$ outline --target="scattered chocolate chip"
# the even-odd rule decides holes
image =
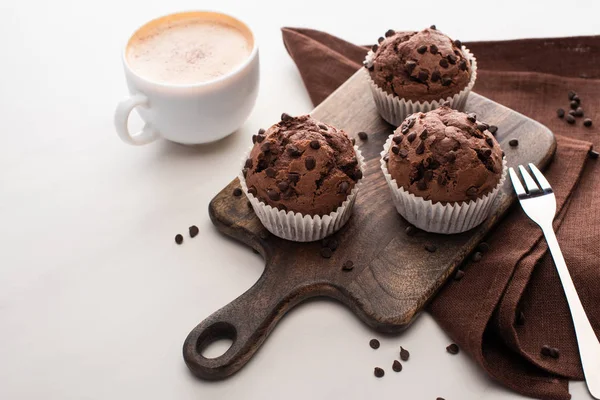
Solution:
[[[428,132],[427,129],[424,129],[419,136],[419,137],[421,140],[425,140],[428,136]]]
[[[423,191],[426,190],[427,190],[427,184],[425,180],[423,179],[418,181],[416,186],[417,186],[418,189]]]
[[[190,237],[193,238],[198,235],[199,231],[199,228],[197,226],[193,225],[188,228],[188,229]]]
[[[378,42],[380,44],[386,39],[383,37],[379,37]]]
[[[262,152],[266,153],[270,151],[271,147],[271,142],[264,142],[260,147]]]
[[[351,271],[354,267],[354,265],[352,261],[348,260],[342,265],[342,270],[345,271]]]
[[[421,45],[421,46],[417,48],[417,52],[420,54],[424,54],[427,50],[427,46],[425,45]]]
[[[578,95],[576,93],[571,100],[577,102],[579,105],[580,103],[580,99]]]
[[[359,169],[358,168],[354,174],[354,180],[356,181],[360,180],[363,176],[363,174],[361,170]]]
[[[389,37],[394,35],[395,33],[396,32],[392,29],[389,29],[389,30],[385,32],[385,37]]]
[[[575,123],[575,119],[573,115],[570,114],[566,116],[565,120],[570,124],[574,124]]]
[[[316,164],[316,160],[313,157],[309,156],[308,156],[305,161],[305,168],[306,166],[307,170],[311,170],[315,168]]]
[[[333,255],[333,251],[328,247],[322,247],[320,251],[320,255],[324,258],[329,258]]]
[[[423,178],[427,183],[433,179],[433,171],[431,170],[426,170],[424,173]]]
[[[586,127],[591,127],[592,125],[592,120],[590,118],[586,118],[583,122],[583,125]]]
[[[454,279],[454,280],[459,281],[463,278],[465,274],[463,270],[459,269],[455,272]]]
[[[252,168],[253,164],[253,163],[252,159],[249,158],[245,161],[244,168]]]
[[[274,168],[270,167],[266,169],[265,172],[267,176],[267,177],[274,178],[276,177],[276,170]]]
[[[179,245],[183,243],[183,236],[181,234],[177,234],[175,237],[175,243]]]
[[[437,246],[436,246],[432,244],[426,244],[424,247],[426,251],[432,253],[437,251]]]
[[[449,67],[449,63],[447,59],[444,58],[440,59],[439,64],[439,65],[444,68],[448,68]]]
[[[415,153],[418,155],[420,155],[424,153],[425,148],[424,141],[421,141],[415,150]]]
[[[233,191],[233,195],[237,197],[241,196],[242,194],[243,193],[241,188],[235,188]]]
[[[273,201],[277,201],[280,200],[280,193],[274,190],[270,189],[268,189],[267,192],[268,197]]]
[[[477,247],[478,251],[482,253],[486,253],[490,248],[489,244],[485,242],[481,242]]]
[[[248,189],[248,193],[254,196],[258,195],[257,194],[257,189],[253,186],[252,186]]]
[[[461,60],[459,63],[459,69],[463,71],[466,71],[468,69],[467,64],[465,60]]]
[[[403,125],[401,129],[401,133],[404,134],[409,133],[407,132],[411,129],[407,126],[409,125]]]
[[[430,46],[430,51],[432,54],[436,54],[438,53],[438,49],[436,45],[434,44]]]
[[[416,66],[416,62],[412,60],[410,60],[405,63],[405,68],[407,72],[409,75],[412,74],[412,73]]]
[[[573,115],[576,117],[580,117],[584,116],[584,112],[582,108],[583,107],[577,107],[577,108],[574,113]]]
[[[488,131],[493,135],[495,135],[497,133],[498,127],[494,125],[490,125],[488,128]]]
[[[459,48],[463,47],[462,46],[462,42],[459,40],[455,40],[454,43],[455,46]]]
[[[256,136],[256,142],[260,143],[264,141],[265,137],[264,135],[260,135],[260,134]]]
[[[277,183],[277,185],[278,189],[282,192],[285,192],[289,187],[289,183],[286,181],[281,181]]]
[[[588,154],[591,159],[598,159],[598,158],[600,155],[600,153],[594,150],[590,150]]]
[[[420,82],[426,82],[429,77],[429,75],[426,71],[422,70],[418,73],[417,78]]]
[[[448,76],[443,76],[441,82],[443,87],[444,86],[448,86],[452,83],[452,79]]]
[[[293,119],[294,118],[290,116],[290,115],[286,113],[282,113],[281,116],[281,121],[288,121]]]
[[[398,360],[394,360],[393,365],[392,363],[392,368],[394,372],[401,372],[402,370],[402,365]]]
[[[374,370],[374,376],[378,378],[382,378],[383,377],[385,373],[383,369],[379,367],[375,367]]]
[[[400,149],[399,153],[397,154],[402,158],[406,158],[408,155],[408,151],[405,149]]]
[[[436,82],[440,80],[441,76],[440,72],[437,70],[436,70],[432,73],[431,78],[431,80],[432,82]]]
[[[410,355],[409,351],[405,349],[402,347],[400,347],[400,358],[402,361],[406,361],[409,359]]]
[[[371,48],[372,52],[376,52],[378,50],[379,46],[376,44],[374,44]]]
[[[257,141],[257,135],[252,135],[252,142],[254,145]]]
[[[349,183],[346,181],[344,181],[340,183],[339,188],[340,193],[346,193],[349,187]]]
[[[480,122],[477,122],[476,126],[478,130],[482,132],[488,129],[488,125],[484,123]]]
[[[472,261],[474,262],[478,262],[482,260],[483,254],[480,252],[475,252],[472,257]]]
[[[392,140],[393,140],[394,143],[399,144],[402,142],[403,138],[403,136],[397,135],[398,136],[394,136]]]
[[[469,113],[467,116],[467,120],[473,123],[477,122],[476,121],[476,114],[472,113]]]
[[[319,141],[317,140],[313,140],[310,142],[310,146],[311,148],[316,150],[320,148],[321,146]]]
[[[389,160],[389,154],[385,154],[383,158],[383,160],[387,163]]]
[[[287,149],[288,154],[293,157],[297,157],[301,156],[302,153],[300,151],[297,146],[292,144]]]
[[[391,149],[394,154],[398,154],[400,149],[398,146],[393,146]]]
[[[456,160],[456,156],[455,152],[451,151],[446,156],[448,162],[454,162]]]
[[[333,252],[334,251],[338,248],[339,244],[338,240],[334,239],[336,238],[332,238],[326,241],[326,247],[330,248]]]
[[[453,343],[446,347],[447,352],[453,355],[455,355],[459,353],[459,347],[457,344]]]
[[[431,24],[430,29],[435,30],[436,30],[436,25],[432,25]]]
[[[579,102],[573,100],[573,101],[570,102],[570,105],[571,109],[575,109],[579,106]]]
[[[351,138],[351,142],[353,146],[357,143],[356,142],[355,138]]]
[[[525,321],[525,316],[523,312],[524,311],[518,311],[516,317],[516,324],[520,326],[524,325]]]
[[[575,116],[575,110],[569,110],[568,115]]]
[[[556,112],[558,117],[559,118],[563,118],[565,115],[565,110],[561,108],[559,108],[559,110],[558,108]]]
[[[544,345],[541,350],[541,354],[544,356],[550,356],[551,354],[551,350],[550,346],[546,345]]]
[[[447,180],[444,175],[440,174],[441,175],[438,175],[437,181],[440,186],[445,186],[447,184]]]
[[[407,140],[411,143],[415,140],[417,135],[416,136],[416,132],[412,132],[407,136]]]
[[[413,127],[415,123],[415,118],[410,118],[407,123],[407,125],[409,129]]]
[[[509,145],[512,147],[516,147],[520,144],[519,143],[517,139],[512,139],[509,141]]]
[[[380,346],[380,342],[376,339],[371,339],[369,343],[370,347],[373,349],[378,349]]]
[[[472,197],[476,197],[478,192],[478,191],[477,187],[473,186],[472,186],[468,188],[466,192],[467,196]]]
[[[413,236],[417,234],[418,230],[419,229],[412,225],[408,225],[405,229],[405,232],[407,236]]]
[[[550,348],[550,357],[555,358],[553,359],[558,359],[560,355],[559,350],[556,348]]]
[[[318,127],[323,130],[328,130],[327,126],[323,124],[319,124]]]
[[[453,54],[451,54],[447,56],[448,61],[453,65],[456,64],[457,60],[457,57]]]
[[[577,95],[575,91],[571,90],[569,90],[568,94],[568,98],[569,100],[573,100],[573,97]]]
[[[359,132],[357,133],[359,134],[357,134],[360,139],[364,141],[368,140],[368,136],[366,132],[361,132],[363,131]]]
[[[441,397],[437,397],[436,400],[445,400],[445,399]]]
[[[492,147],[494,146],[494,143],[492,138],[488,137],[485,140],[488,145]]]

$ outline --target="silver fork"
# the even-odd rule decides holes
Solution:
[[[574,326],[582,365],[589,392],[596,399],[600,399],[600,343],[588,319],[580,300],[568,270],[557,240],[552,224],[556,211],[556,203],[555,196],[550,185],[543,175],[531,162],[529,167],[536,179],[537,183],[522,165],[518,167],[523,178],[527,190],[525,190],[513,168],[509,169],[511,180],[525,214],[542,229],[559,275],[568,303]]]

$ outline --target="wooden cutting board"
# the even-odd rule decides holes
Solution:
[[[397,332],[405,329],[507,210],[515,198],[508,178],[496,201],[493,213],[482,225],[466,233],[446,236],[421,232],[414,236],[405,235],[407,223],[396,211],[380,168],[379,159],[383,144],[393,129],[378,114],[366,81],[359,71],[312,112],[313,117],[343,129],[354,138],[367,162],[367,171],[351,218],[344,228],[333,236],[340,244],[330,259],[320,256],[321,242],[295,243],[275,237],[263,227],[244,196],[236,197],[231,193],[240,186],[237,178],[215,196],[209,206],[210,217],[219,230],[260,252],[267,263],[262,276],[248,291],[201,322],[188,336],[183,347],[184,359],[190,370],[200,378],[213,380],[225,378],[235,373],[247,363],[285,313],[304,300],[317,296],[334,298],[347,306],[365,323],[379,332]],[[476,114],[479,120],[499,126],[497,138],[505,152],[509,167],[531,162],[542,168],[552,159],[556,146],[552,132],[537,122],[472,92],[465,109]],[[223,355],[209,360],[200,353],[210,343],[225,337],[234,342]],[[355,263],[352,271],[342,271],[342,265],[347,259]],[[424,249],[425,244],[434,244],[438,250],[432,254]],[[369,133],[368,141],[361,141],[356,134],[361,131]],[[519,147],[509,147],[508,140],[518,138]]]

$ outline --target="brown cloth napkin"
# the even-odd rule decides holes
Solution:
[[[450,280],[430,304],[429,310],[441,327],[497,381],[522,394],[543,399],[569,399],[568,378],[583,379],[571,318],[559,279],[540,230],[516,205],[486,240],[492,248],[479,263],[468,262],[462,267],[466,273],[461,281]],[[600,335],[600,181],[600,161],[587,157],[592,144],[600,144],[600,36],[547,39],[532,39],[496,42],[475,42],[466,44],[478,59],[478,78],[474,91],[530,117],[549,127],[557,136],[558,147],[554,160],[545,173],[556,194],[558,206],[555,227],[568,266],[582,301],[596,333]],[[288,52],[296,63],[314,104],[318,104],[361,67],[367,47],[357,46],[325,33],[309,29],[283,28],[283,39]],[[572,126],[556,116],[557,107],[568,109],[568,90],[575,90],[581,99],[585,114],[596,122],[591,128],[583,127],[581,118]],[[558,360],[540,354],[543,344],[560,349]]]

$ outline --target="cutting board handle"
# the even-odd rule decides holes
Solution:
[[[290,284],[287,280],[278,278],[282,275],[264,273],[253,287],[236,299],[211,315],[194,328],[189,334],[184,343],[183,350],[183,357],[190,371],[200,378],[208,380],[216,380],[223,379],[233,374],[243,367],[259,348],[282,316],[290,309],[303,300],[315,296],[319,295],[319,291],[308,290]],[[202,355],[202,351],[211,343],[221,339],[232,339],[232,345],[224,354],[215,358],[207,358]]]

